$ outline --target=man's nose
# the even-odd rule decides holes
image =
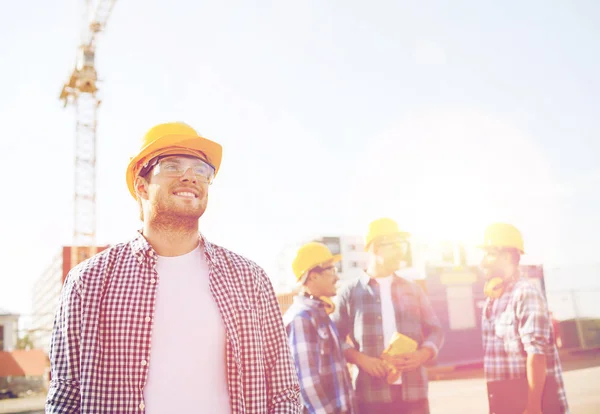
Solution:
[[[194,183],[198,182],[197,181],[197,177],[194,172],[192,168],[190,167],[191,168],[187,168],[181,176],[180,179],[182,181],[190,181]]]

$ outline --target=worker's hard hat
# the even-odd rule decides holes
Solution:
[[[126,179],[129,191],[134,198],[137,198],[134,187],[134,181],[137,176],[146,163],[156,156],[168,154],[185,154],[198,156],[203,158],[215,168],[215,177],[219,169],[222,157],[222,146],[215,142],[200,136],[193,128],[182,122],[174,122],[160,124],[155,126],[148,131],[142,139],[139,152],[135,156],[131,157],[126,174]]]
[[[332,264],[341,260],[342,255],[333,255],[327,246],[318,242],[309,242],[300,247],[292,263],[292,268],[298,283],[304,283],[306,279],[308,272],[318,266],[326,264]]]
[[[484,241],[479,247],[483,249],[498,248],[510,248],[518,250],[522,254],[524,254],[524,242],[520,231],[513,225],[505,223],[494,223],[487,227],[484,234]]]
[[[393,220],[389,218],[380,218],[370,223],[367,234],[365,238],[365,250],[367,250],[370,244],[376,239],[387,236],[392,236],[397,235],[406,238],[410,236],[410,233],[400,230],[397,223]]]

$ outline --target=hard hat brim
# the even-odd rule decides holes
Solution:
[[[315,268],[321,266],[325,264],[333,264],[338,262],[342,260],[342,255],[340,254],[336,254],[338,255],[334,255],[330,258],[325,261],[316,264],[312,266],[308,269],[304,271],[299,279],[297,279],[297,285],[304,285],[308,276],[308,273]]]
[[[406,238],[410,238],[411,237],[411,233],[403,231],[398,231],[400,232],[395,232],[387,234],[382,234],[365,241],[364,251],[368,251],[370,245],[378,239],[385,237],[394,236],[398,236]]]
[[[475,247],[482,250],[501,249],[513,249],[518,251],[521,255],[525,254],[524,250],[514,246],[502,246],[492,245],[480,244]]]
[[[222,158],[222,146],[215,142],[199,136],[175,134],[160,137],[143,148],[140,151],[135,157],[131,158],[127,168],[126,179],[129,191],[132,196],[137,199],[134,186],[135,179],[138,172],[140,163],[153,154],[163,149],[171,147],[181,147],[202,152],[206,155],[210,164],[214,166],[215,170],[215,178],[219,170]]]

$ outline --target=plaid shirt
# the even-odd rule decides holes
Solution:
[[[356,349],[372,357],[379,357],[388,344],[384,343],[382,320],[382,311],[379,284],[365,273],[360,278],[338,291],[338,303],[332,316],[341,338],[349,337]],[[429,347],[436,355],[443,343],[443,332],[439,321],[422,289],[415,283],[395,275],[392,284],[392,299],[394,307],[397,331],[416,340],[421,347]],[[385,378],[375,378],[360,369],[354,380],[358,399],[367,402],[392,402],[392,390]],[[402,373],[402,398],[406,401],[414,401],[428,398],[428,385],[425,368],[421,366],[417,370]]]
[[[156,270],[157,254],[141,234],[133,240],[110,248],[80,264],[70,272],[62,291],[53,330],[50,353],[52,378],[46,403],[46,413],[106,413],[145,412],[143,392],[147,380],[151,351],[151,336],[158,279]],[[208,243],[200,234],[209,268],[209,286],[220,311],[227,332],[227,373],[228,389],[233,413],[301,413],[299,386],[283,327],[280,310],[271,284],[264,271],[254,263],[221,247]],[[203,329],[199,326],[189,329]]]
[[[496,300],[488,298],[484,308],[482,322],[482,329],[484,352],[484,369],[487,382],[524,378],[528,377],[526,366],[527,354],[545,354],[547,359],[547,375],[554,377],[558,385],[559,399],[562,403],[563,413],[569,413],[562,376],[562,371],[557,349],[554,340],[554,335],[547,308],[546,303],[540,291],[531,283],[525,279],[521,279],[508,285],[501,297]]]
[[[294,298],[294,302],[284,315],[284,324],[286,328],[300,383],[302,398],[308,413],[334,414],[339,413],[354,413],[351,380],[335,326],[327,314],[323,302],[300,294]]]

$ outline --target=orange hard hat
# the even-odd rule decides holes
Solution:
[[[327,246],[318,242],[309,242],[300,247],[292,263],[292,268],[298,283],[304,283],[303,277],[305,277],[308,272],[319,265],[335,263],[341,260],[342,256],[340,255],[333,255]]]
[[[393,220],[389,218],[380,218],[370,223],[367,234],[365,237],[364,245],[366,250],[373,241],[381,237],[396,235],[403,237],[410,237],[410,233],[400,230],[398,224]]]
[[[137,198],[134,187],[134,182],[139,172],[149,160],[157,156],[169,153],[187,154],[197,156],[203,158],[215,168],[215,177],[219,169],[222,157],[222,146],[215,142],[200,136],[193,128],[186,124],[181,122],[172,122],[157,125],[152,128],[146,133],[142,139],[139,151],[136,155],[130,158],[126,173],[126,181],[130,192],[133,197]]]
[[[484,234],[484,241],[479,247],[483,249],[496,248],[512,248],[517,250],[522,254],[524,254],[524,241],[521,232],[513,225],[505,223],[494,223],[487,227]]]

